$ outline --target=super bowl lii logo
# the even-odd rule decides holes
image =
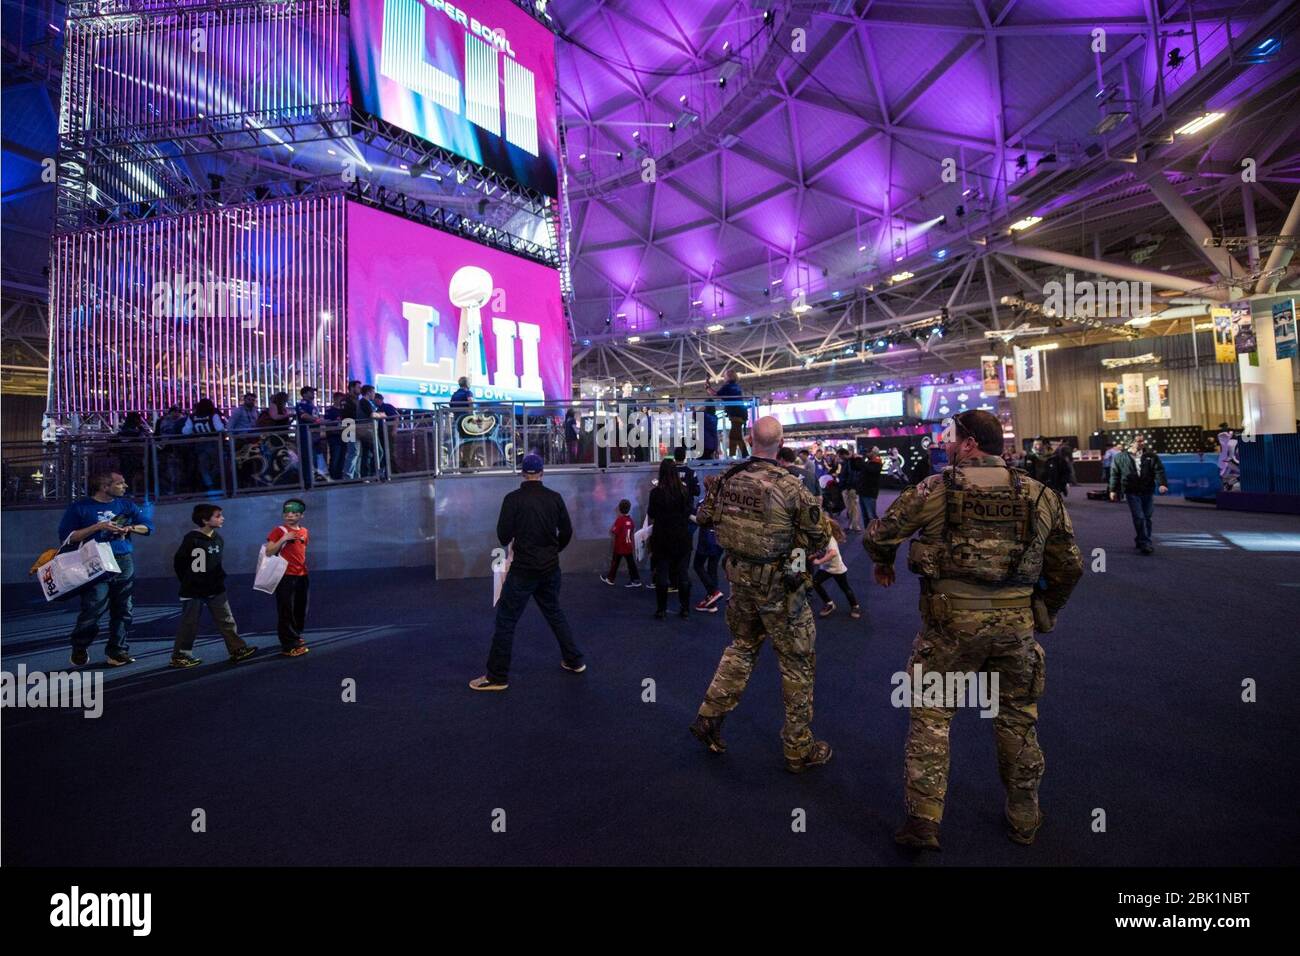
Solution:
[[[432,398],[448,398],[461,378],[467,379],[469,387],[480,400],[501,400],[542,399],[544,395],[539,361],[541,326],[496,315],[491,318],[491,332],[495,341],[495,370],[489,371],[485,348],[482,309],[494,293],[492,274],[477,266],[465,266],[454,272],[449,285],[449,300],[460,312],[455,356],[437,356],[435,329],[441,325],[443,315],[434,307],[424,303],[402,301],[402,314],[407,323],[407,356],[398,375],[376,375],[376,386],[385,392]],[[516,363],[516,342],[520,345],[521,369]]]

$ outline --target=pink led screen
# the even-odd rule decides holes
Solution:
[[[570,340],[562,308],[559,274],[555,269],[352,202],[348,209],[348,349],[350,377],[374,384],[394,406],[427,409],[449,399],[460,376],[468,377],[477,401],[569,400],[571,391]]]
[[[508,0],[352,0],[350,7],[351,90],[355,106],[424,139],[553,197],[558,193],[558,146],[554,34]]]

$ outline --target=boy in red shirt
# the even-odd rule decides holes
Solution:
[[[268,534],[266,552],[268,556],[280,554],[288,563],[285,573],[275,591],[278,616],[278,633],[283,656],[299,657],[309,652],[303,637],[308,599],[308,577],[306,563],[306,549],[310,532],[301,523],[306,504],[297,498],[285,501],[282,513],[283,523]]]
[[[613,540],[613,552],[611,565],[607,575],[601,576],[601,580],[608,585],[614,586],[620,560],[625,558],[628,567],[631,581],[624,587],[631,588],[638,588],[642,586],[635,560],[635,548],[634,544],[635,524],[630,517],[631,503],[627,498],[619,502],[619,514],[610,530]]]

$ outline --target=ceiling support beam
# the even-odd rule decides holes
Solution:
[[[1213,233],[1190,204],[1165,177],[1164,171],[1146,169],[1140,174],[1152,192],[1175,220],[1194,241],[1201,254],[1223,278],[1230,280],[1246,273],[1245,268],[1235,261],[1224,249],[1206,245],[1206,240],[1212,239]]]
[[[1260,278],[1255,291],[1259,293],[1270,293],[1276,290],[1281,277],[1268,278],[1267,273],[1286,267],[1290,262],[1294,254],[1294,249],[1290,244],[1278,243],[1273,246],[1264,270],[1266,275]],[[1300,225],[1300,191],[1298,191],[1282,228],[1280,235],[1284,237],[1292,237],[1296,235],[1298,225]]]
[[[1226,300],[1227,294],[1220,290],[1206,288],[1206,282],[1166,274],[1161,272],[1045,249],[1008,242],[992,250],[1017,258],[1041,262],[1084,273],[1093,273],[1127,281],[1148,282],[1155,288],[1186,292],[1195,292],[1220,301]]]

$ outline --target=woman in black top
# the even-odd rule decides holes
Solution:
[[[656,619],[663,619],[666,615],[669,581],[677,589],[681,617],[689,616],[690,581],[688,569],[692,547],[690,521],[691,497],[678,475],[675,462],[671,458],[661,461],[657,486],[650,493],[647,515],[652,525],[649,546],[653,561],[657,602]]]

